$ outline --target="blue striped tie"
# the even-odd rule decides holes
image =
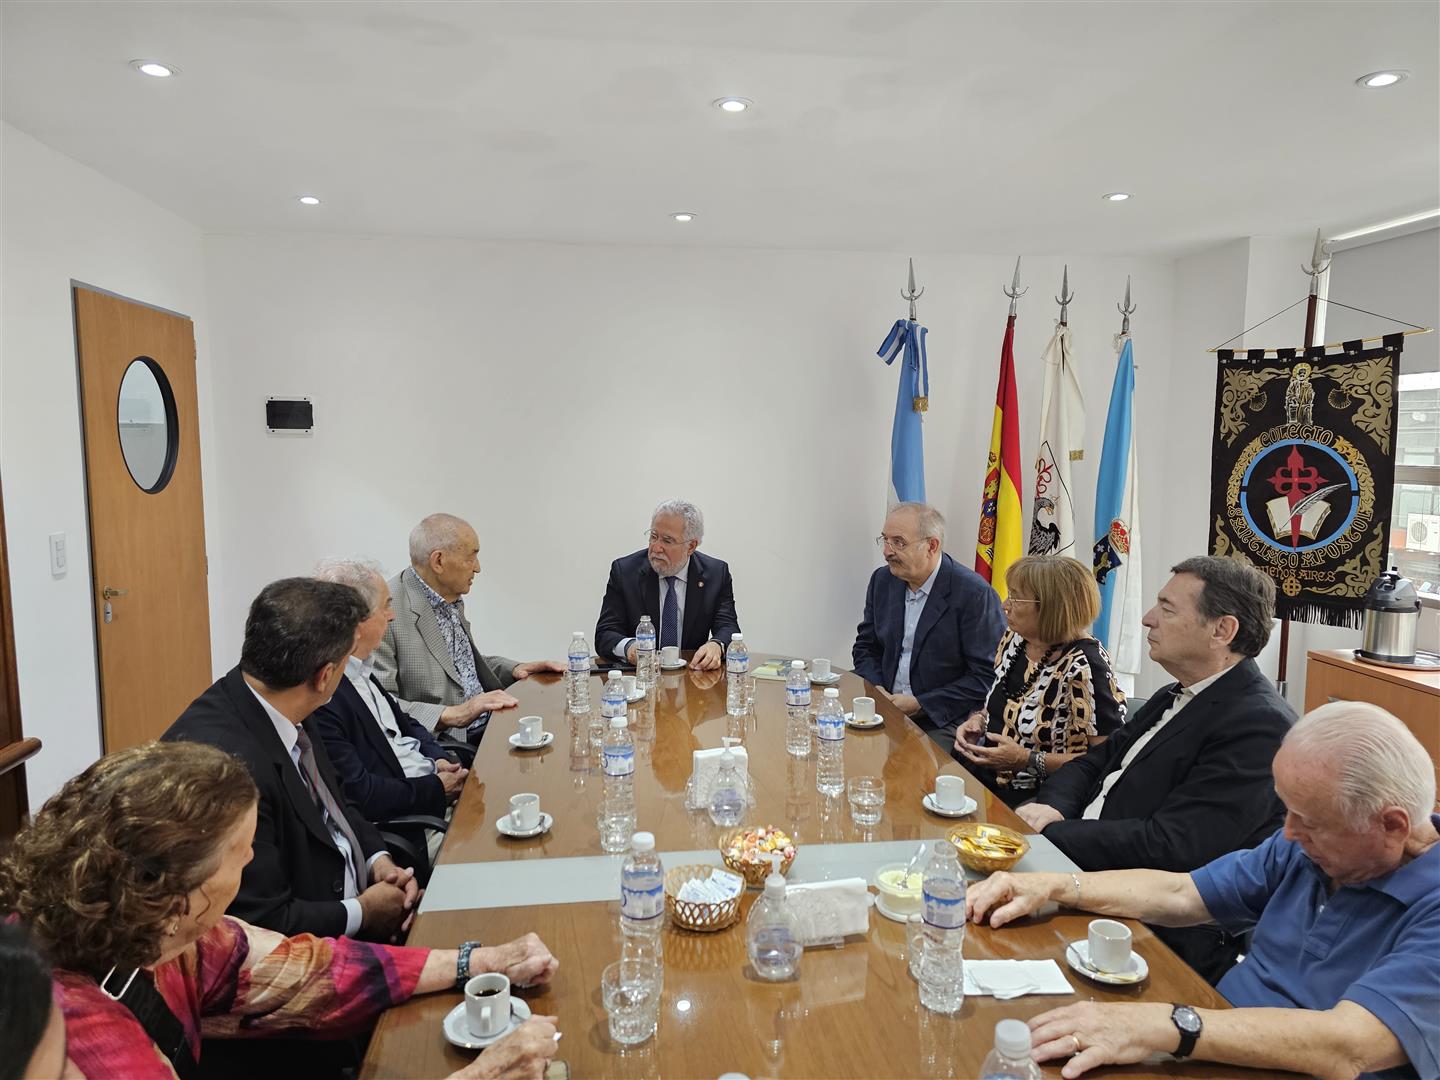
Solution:
[[[678,599],[676,593],[674,576],[669,576],[665,579],[667,590],[662,605],[660,643],[660,647],[679,646],[678,626]]]

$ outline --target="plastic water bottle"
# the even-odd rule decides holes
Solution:
[[[952,1015],[962,1007],[964,996],[963,965],[963,944],[965,933],[965,879],[953,845],[947,840],[938,840],[932,847],[932,856],[925,870],[922,886],[922,905],[925,927],[920,968],[919,991],[921,1004],[931,1011]]]
[[[622,715],[609,719],[609,727],[602,745],[603,789],[600,824],[600,839],[602,850],[613,853],[624,851],[630,843],[636,821],[636,810],[634,792],[634,746],[628,731],[626,717]]]
[[[981,1068],[981,1080],[1041,1080],[1042,1074],[1032,1057],[1032,1044],[1030,1030],[1025,1022],[1015,1019],[1007,1019],[997,1022],[995,1030],[994,1048],[985,1059]]]
[[[842,795],[845,788],[844,750],[845,727],[843,708],[839,700],[838,688],[825,688],[817,719],[817,734],[819,741],[819,750],[816,774],[817,791],[828,796]]]
[[[788,979],[797,975],[803,949],[795,916],[786,899],[786,883],[777,866],[765,881],[763,894],[752,907],[747,920],[747,952],[756,975],[765,980],[776,981]]]
[[[590,711],[589,687],[591,672],[591,651],[582,631],[574,631],[568,649],[568,668],[566,680],[567,712],[572,715],[583,715]]]
[[[747,710],[743,685],[749,670],[749,655],[740,633],[734,633],[726,652],[727,686],[727,713],[732,716],[744,716]]]
[[[601,718],[599,726],[592,726],[592,735],[598,735],[602,743],[609,731],[610,721],[617,717],[626,717],[628,712],[628,701],[620,671],[611,670],[602,689],[601,702]]]
[[[634,643],[636,650],[635,669],[637,688],[646,692],[655,686],[658,679],[658,656],[656,650],[656,630],[648,615],[643,615],[636,629]]]
[[[644,960],[663,965],[662,927],[665,921],[665,907],[663,891],[663,867],[655,849],[655,836],[648,832],[636,832],[630,839],[631,852],[622,863],[620,921],[622,936],[622,960]]]
[[[713,823],[722,826],[735,826],[742,820],[747,803],[747,790],[746,779],[739,766],[738,759],[727,744],[721,756],[711,788],[708,804],[709,813]]]
[[[786,736],[786,749],[789,754],[801,757],[809,756],[812,744],[808,715],[811,702],[811,691],[809,678],[803,660],[793,660],[786,681],[786,703],[787,713]]]

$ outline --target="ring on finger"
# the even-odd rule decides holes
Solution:
[[[1070,1037],[1074,1043],[1075,1047],[1072,1056],[1079,1054],[1083,1048],[1077,1033],[1072,1033]]]

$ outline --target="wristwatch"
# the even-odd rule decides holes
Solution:
[[[474,949],[481,946],[481,941],[466,941],[459,946],[457,958],[457,967],[456,988],[463,991],[471,976],[470,965],[471,954]]]
[[[1046,766],[1046,755],[1044,751],[1033,750],[1029,752],[1028,762],[1030,770],[1036,780],[1042,782],[1048,778],[1048,770]]]
[[[1180,1034],[1180,1044],[1173,1054],[1176,1059],[1183,1059],[1190,1056],[1203,1029],[1203,1023],[1195,1009],[1187,1005],[1173,1004],[1171,1019]]]

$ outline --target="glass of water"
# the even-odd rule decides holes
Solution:
[[[601,990],[603,1002],[608,1015],[610,1036],[617,1043],[624,1045],[637,1045],[649,1039],[657,1030],[662,984],[658,965],[645,960],[620,960],[603,969]]]
[[[847,791],[852,819],[857,825],[874,825],[880,821],[885,800],[885,782],[879,777],[862,776],[851,778],[847,783]]]

